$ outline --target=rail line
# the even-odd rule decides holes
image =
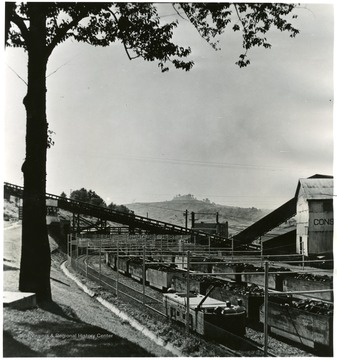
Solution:
[[[142,284],[138,281],[125,276],[110,268],[104,267],[104,272],[107,274],[100,274],[98,269],[97,259],[98,255],[80,255],[77,260],[72,259],[72,265],[84,275],[100,284],[108,290],[112,290],[120,296],[130,300],[141,306],[146,308],[155,314],[163,318],[167,319],[167,317],[163,310],[162,297],[162,293],[146,285],[146,290],[150,292],[151,295],[143,294],[142,289],[143,289]],[[247,353],[251,356],[261,357],[266,355],[262,346],[246,337],[242,337],[228,332],[228,338],[229,346],[217,343],[213,345],[223,350],[228,355],[239,357],[246,357]],[[237,350],[230,346],[230,342],[237,343],[245,343],[248,348],[246,351],[241,350]],[[267,356],[272,357],[276,357],[276,355],[268,351]],[[148,302],[144,301],[145,298],[151,300],[151,307]],[[195,334],[199,339],[202,336]]]

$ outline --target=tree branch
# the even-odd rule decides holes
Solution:
[[[121,39],[126,53],[130,61],[131,60],[135,59],[141,56],[139,55],[132,57],[129,52],[129,49],[128,49],[126,44],[124,40],[125,39]],[[111,13],[114,18],[116,22],[117,23],[118,23],[118,19],[113,11],[109,8],[106,9]]]
[[[192,24],[195,28],[198,33],[202,39],[206,41],[208,45],[215,49],[215,45],[210,40],[210,38],[208,34],[203,34],[201,30],[200,30],[198,26],[198,22],[194,17],[188,10],[188,8],[186,8],[187,7],[191,5],[187,3],[180,3],[180,5],[182,9],[186,15],[188,19]],[[184,7],[185,6],[185,9]]]
[[[14,72],[16,76],[25,83],[26,86],[28,86],[28,84],[15,70],[7,64],[7,65],[10,69],[11,71],[12,69],[13,74]]]
[[[133,60],[137,58],[141,57],[141,55],[131,56],[129,52],[129,47],[128,49],[124,41],[123,42],[124,48],[129,59],[129,60]]]
[[[88,15],[82,14],[84,15],[79,15],[72,20],[63,27],[58,29],[53,39],[47,47],[47,56],[49,57],[53,50],[58,44],[65,36],[69,30],[78,24],[81,20],[87,16]]]
[[[172,3],[172,6],[175,11],[178,15],[180,17],[184,20],[186,21],[188,20],[184,18],[176,8],[174,3]]]
[[[234,5],[238,18],[241,23],[243,27],[243,31],[246,32],[246,29],[244,24],[241,18],[238,10],[237,5],[236,3],[232,4]]]
[[[9,3],[8,7],[6,2],[6,11],[10,12],[9,14],[5,14],[9,17],[9,21],[11,21],[19,28],[22,37],[26,43],[27,45],[29,41],[29,32],[27,28],[25,22],[24,24],[24,19],[19,16],[16,12],[14,7],[15,5],[10,8],[9,6],[13,4]]]
[[[234,5],[238,18],[241,23],[243,28],[243,31],[246,35],[247,33],[247,31],[244,24],[242,19],[241,19],[239,11],[237,7],[237,5],[235,2]],[[244,49],[246,50],[244,56],[246,56],[248,52],[248,49],[246,48]]]

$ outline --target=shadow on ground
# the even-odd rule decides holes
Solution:
[[[44,357],[48,356],[57,357],[152,357],[153,355],[138,345],[133,343],[102,328],[85,323],[78,318],[71,308],[60,306],[56,303],[52,302],[43,305],[40,309],[31,310],[29,314],[23,311],[9,310],[9,317],[5,313],[4,322],[6,323],[3,341],[3,357]],[[29,348],[29,344],[34,344],[34,349]]]
[[[12,265],[3,264],[3,271],[16,271],[20,269],[18,267],[10,266]]]
[[[40,308],[45,311],[50,313],[61,317],[67,320],[69,320],[77,322],[81,322],[81,321],[74,310],[69,306],[63,305],[61,306],[57,303],[53,301],[49,301],[39,305]]]
[[[35,351],[34,351],[27,346],[14,339],[11,334],[7,331],[3,331],[3,357],[41,357],[45,355],[43,355]]]

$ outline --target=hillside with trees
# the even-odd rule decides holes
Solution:
[[[222,223],[228,221],[229,229],[229,233],[233,235],[237,233],[268,214],[271,210],[253,208],[255,207],[247,208],[221,205],[213,203],[208,199],[199,200],[194,196],[190,194],[184,195],[179,194],[169,201],[144,203],[134,203],[125,205],[130,209],[135,212],[135,214],[183,226],[185,226],[186,216],[186,209],[188,212],[188,227],[191,227],[191,212],[195,213],[195,222],[216,223],[216,215],[218,212],[219,222]]]

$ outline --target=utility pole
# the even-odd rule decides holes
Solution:
[[[195,222],[195,212],[192,211],[191,214],[191,228],[194,228]]]
[[[186,208],[185,213],[184,217],[185,215],[185,228],[187,231],[188,225],[188,211]]]

